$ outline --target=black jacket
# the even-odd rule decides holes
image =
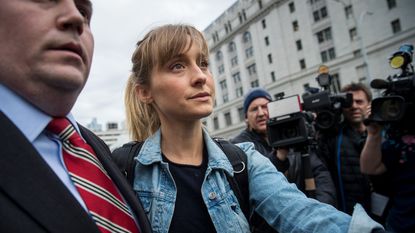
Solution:
[[[371,189],[369,179],[366,175],[362,174],[360,170],[360,154],[364,145],[366,137],[366,133],[362,134],[356,131],[347,124],[343,123],[338,132],[329,133],[320,135],[318,146],[319,150],[318,154],[326,165],[332,176],[336,187],[338,200],[338,208],[343,211],[350,214],[353,212],[353,208],[356,203],[360,203],[369,214],[370,210],[370,201]],[[337,148],[340,141],[340,152]],[[340,163],[340,171],[338,166]]]
[[[289,163],[283,163],[276,158],[274,150],[263,137],[254,131],[250,131],[247,128],[234,138],[230,140],[232,143],[249,142],[254,143],[256,150],[270,159],[279,171],[284,173],[288,168],[287,180],[292,183],[295,183],[300,190],[304,192],[305,190],[304,176],[302,170],[302,164],[301,155],[297,153],[290,153],[288,156]],[[315,153],[310,153],[310,163],[316,186],[315,198],[320,201],[335,206],[337,203],[335,187],[329,172],[327,168]]]
[[[63,232],[67,233],[92,232],[100,233],[97,226],[40,155],[35,148],[12,122],[0,111],[0,209],[0,232],[10,232],[17,233],[21,232],[44,233]],[[94,150],[98,158],[128,204],[143,233],[151,232],[150,226],[143,209],[137,198],[127,182],[110,157],[110,151],[103,141],[88,130],[80,126],[80,130],[83,137]]]

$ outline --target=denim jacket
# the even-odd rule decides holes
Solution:
[[[279,232],[342,232],[359,233],[368,232],[375,227],[382,227],[367,216],[361,207],[356,208],[353,218],[346,214],[338,211],[333,207],[308,198],[292,184],[288,183],[284,175],[277,171],[268,159],[255,150],[252,143],[242,143],[237,145],[247,154],[250,197],[250,206]],[[162,161],[160,142],[161,137],[160,130],[145,141],[136,159],[135,176],[133,187],[144,208],[152,226],[153,232],[162,233],[167,233],[171,222],[174,210],[176,197],[176,187],[167,163]],[[242,233],[249,232],[249,225],[227,180],[226,173],[233,176],[233,169],[225,154],[204,130],[204,141],[208,154],[208,165],[201,191],[204,201],[217,232],[236,233]]]

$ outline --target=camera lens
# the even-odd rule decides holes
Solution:
[[[323,112],[319,112],[316,119],[316,125],[321,129],[328,129],[335,125],[335,118],[334,114],[328,111],[321,111]]]
[[[382,119],[384,119],[388,121],[392,120],[396,120],[402,113],[402,103],[399,101],[395,99],[388,99],[383,102],[381,107],[382,111]]]
[[[285,128],[283,134],[285,138],[293,138],[298,136],[298,132],[296,127],[287,127],[289,128]]]

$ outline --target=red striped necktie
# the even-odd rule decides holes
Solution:
[[[63,159],[70,177],[85,203],[90,215],[97,225],[101,232],[106,233],[123,233],[132,232],[137,233],[139,231],[129,209],[124,201],[115,185],[97,158],[92,148],[82,139],[73,126],[66,118],[54,118],[49,124],[47,128],[49,131],[59,136],[62,143],[62,149]]]

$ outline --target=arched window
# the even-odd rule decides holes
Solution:
[[[235,52],[236,50],[236,45],[233,41],[229,43],[228,47],[228,51],[231,52]]]
[[[220,50],[216,52],[216,59],[217,61],[221,61],[223,57],[223,55],[221,51]]]
[[[243,35],[243,42],[246,43],[250,42],[251,40],[251,35],[249,31],[246,31]]]

